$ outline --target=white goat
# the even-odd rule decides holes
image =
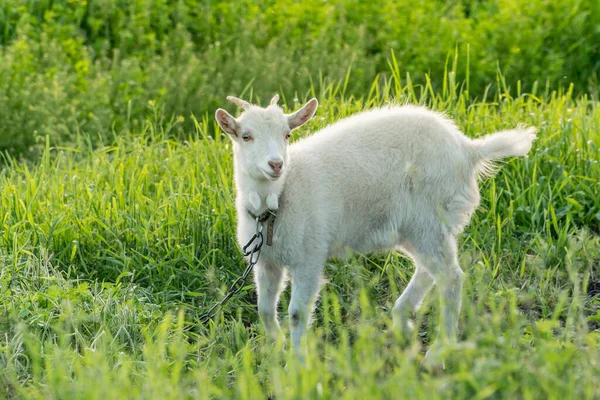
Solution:
[[[277,211],[272,246],[264,246],[254,272],[258,294],[258,310],[268,335],[277,336],[280,332],[276,311],[279,296],[285,285],[285,270],[291,275],[292,291],[289,312],[292,343],[302,361],[304,353],[301,344],[321,283],[324,264],[329,257],[344,255],[346,247],[361,252],[395,249],[409,255],[415,262],[416,272],[393,308],[394,325],[405,333],[411,330],[411,313],[417,311],[423,299],[434,283],[438,285],[442,308],[440,326],[441,344],[456,338],[464,275],[458,264],[456,237],[467,224],[480,199],[477,183],[477,175],[489,171],[492,161],[528,153],[535,138],[535,128],[508,130],[473,140],[463,135],[452,121],[437,113],[415,106],[390,107],[366,111],[342,120],[289,146],[290,132],[307,122],[315,113],[319,102],[313,98],[293,114],[286,115],[277,104],[279,97],[275,96],[266,109],[233,97],[227,97],[245,111],[236,119],[222,109],[216,110],[216,121],[233,141],[238,223],[237,232],[239,244],[244,245],[256,231],[256,216],[263,216],[269,209]],[[430,349],[425,358],[432,364],[437,362]]]

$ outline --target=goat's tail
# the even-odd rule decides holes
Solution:
[[[531,127],[527,128],[521,127],[517,127],[516,129],[498,132],[471,141],[470,152],[474,165],[478,173],[485,176],[490,175],[496,172],[494,161],[513,156],[525,156],[531,149],[533,140],[536,139],[536,128]]]

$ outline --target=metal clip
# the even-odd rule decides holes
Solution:
[[[262,235],[263,228],[258,218],[256,218],[256,229],[254,234],[242,249],[244,256],[249,256],[257,250],[261,248],[263,244],[263,233]],[[254,243],[256,239],[259,239],[259,242],[255,244],[255,246],[250,250],[247,249]]]

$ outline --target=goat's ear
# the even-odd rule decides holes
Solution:
[[[295,129],[306,123],[315,113],[318,106],[318,102],[316,98],[311,98],[302,108],[295,112],[287,116],[289,126],[291,130]]]
[[[228,134],[234,138],[238,138],[239,134],[240,127],[235,118],[231,116],[228,112],[224,110],[219,108],[215,113],[215,117],[220,127]]]

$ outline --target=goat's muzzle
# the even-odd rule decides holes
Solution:
[[[283,162],[281,161],[273,162],[275,161],[269,161],[268,163],[269,165],[272,169],[274,173],[275,174],[269,174],[274,177],[278,177],[281,175],[281,171],[283,166]]]

